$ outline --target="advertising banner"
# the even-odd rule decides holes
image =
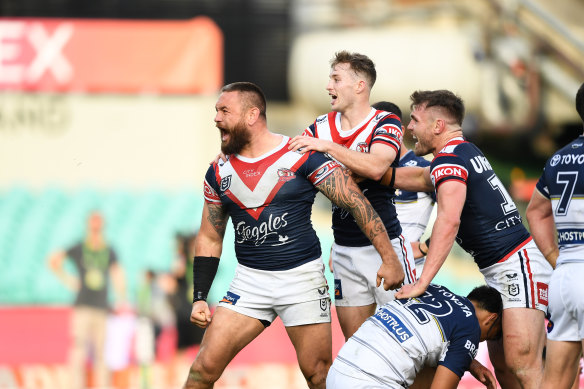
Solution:
[[[77,19],[24,19],[0,18],[0,90],[48,91],[55,92],[204,94],[214,93],[221,87],[223,80],[223,36],[217,25],[208,17],[198,17],[190,20],[176,21],[81,20]]]

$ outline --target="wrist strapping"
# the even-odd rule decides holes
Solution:
[[[425,253],[422,249],[421,246],[421,242],[418,242],[418,248],[420,252],[423,256],[426,256],[427,254],[427,250]]]
[[[193,303],[202,300],[206,300],[217,271],[219,263],[219,258],[215,257],[195,256],[193,264]]]

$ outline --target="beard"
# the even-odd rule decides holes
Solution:
[[[240,153],[242,149],[250,143],[251,139],[251,135],[249,131],[246,127],[244,123],[240,121],[230,129],[218,127],[221,131],[221,133],[227,133],[230,137],[225,141],[221,140],[221,150],[223,154],[227,155]]]
[[[417,156],[423,156],[428,154],[431,152],[430,147],[429,147],[419,138],[417,138],[417,140],[414,146],[414,154]]]

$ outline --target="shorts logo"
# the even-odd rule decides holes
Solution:
[[[239,299],[241,297],[229,291],[227,293],[220,302],[221,303],[223,303],[231,305],[235,305]]]
[[[520,291],[519,289],[519,285],[515,283],[509,285],[509,294],[512,296],[516,296],[518,295]]]
[[[548,285],[544,283],[538,282],[537,283],[538,303],[542,304],[546,306],[548,305]]]
[[[518,275],[517,273],[513,273],[511,274],[506,274],[506,277],[510,280],[516,279]]]
[[[341,280],[339,279],[334,279],[335,297],[335,299],[339,299],[337,300],[343,299],[342,289]]]
[[[231,175],[229,175],[227,176],[222,178],[220,186],[220,190],[224,192],[225,191],[230,188],[231,182]]]
[[[328,307],[328,300],[327,298],[324,298],[320,299],[320,309],[324,312],[326,312]]]

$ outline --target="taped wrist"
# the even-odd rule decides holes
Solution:
[[[420,252],[423,256],[426,256],[427,255],[427,251],[425,252],[423,251],[421,247],[421,243],[419,241],[418,243],[418,248]]]
[[[217,271],[219,263],[219,258],[215,257],[195,256],[193,264],[193,303],[200,300],[206,300]]]

